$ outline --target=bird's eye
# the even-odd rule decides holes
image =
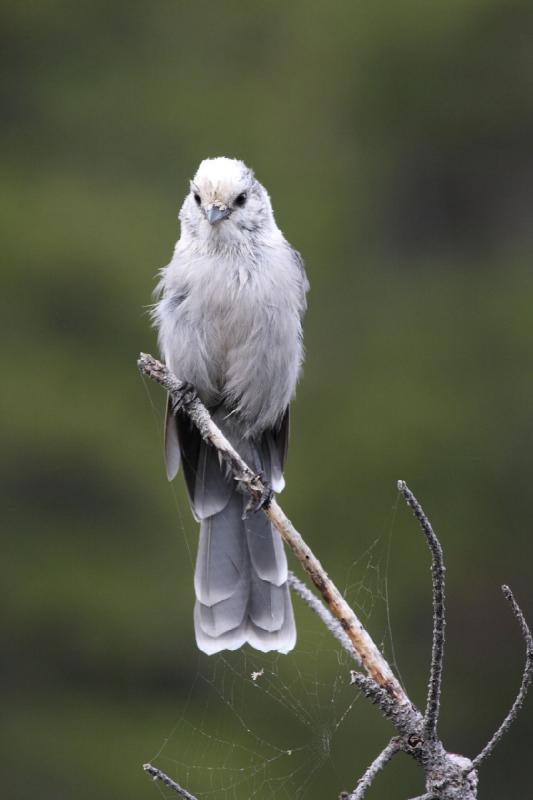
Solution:
[[[247,196],[245,192],[244,192],[240,194],[235,198],[235,205],[241,207],[245,205],[247,198]]]
[[[197,205],[200,206],[201,204],[201,198],[199,194],[198,193],[194,193],[194,199]]]

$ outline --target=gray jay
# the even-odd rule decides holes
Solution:
[[[179,379],[192,385],[222,431],[253,470],[262,475],[276,493],[284,489],[283,469],[287,451],[289,428],[289,404],[293,395],[303,359],[302,328],[308,285],[302,259],[285,239],[275,222],[269,195],[242,161],[221,157],[201,162],[180,211],[181,233],[170,264],[161,270],[153,316],[162,357]],[[201,526],[194,582],[196,597],[194,618],[197,646],[207,654],[237,649],[247,642],[258,650],[288,652],[294,647],[297,636],[287,582],[287,562],[281,538],[262,511],[246,512],[247,497],[221,465],[215,449],[205,443],[182,410],[167,405],[165,444],[167,477],[172,481],[181,463],[192,511]]]

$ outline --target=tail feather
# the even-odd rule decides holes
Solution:
[[[248,608],[248,615],[251,621],[259,628],[270,633],[278,631],[282,628],[285,617],[285,585],[279,586],[269,583],[254,575],[250,583],[250,588]]]
[[[234,491],[226,507],[220,512],[201,522],[199,542],[194,581],[196,596],[203,605],[212,606],[233,596],[243,576],[249,574],[247,547],[242,532],[242,497]]]
[[[250,593],[250,575],[248,569],[241,577],[232,595],[226,599],[209,606],[197,599],[198,613],[198,621],[203,632],[209,636],[216,638],[239,627],[245,619]]]
[[[278,631],[268,631],[255,624],[250,618],[245,618],[239,626],[218,636],[211,636],[203,629],[200,616],[200,602],[195,603],[194,616],[196,639],[199,649],[208,655],[215,654],[223,650],[235,650],[248,643],[257,650],[264,652],[277,651],[284,654],[289,652],[294,648],[296,641],[296,630],[288,585],[282,586],[284,605],[284,622]]]
[[[278,650],[286,653],[294,647],[296,636],[292,607],[287,582],[287,562],[281,538],[261,510],[242,520],[242,512],[246,499],[235,487],[226,508],[201,523],[200,538],[195,575],[196,602],[194,616],[197,646],[208,655],[226,649],[235,650],[247,642],[260,651]]]
[[[209,656],[224,650],[235,650],[240,648],[247,640],[247,620],[245,619],[238,627],[217,636],[211,636],[203,630],[200,615],[200,604],[197,600],[194,610],[194,619],[197,647]]]
[[[246,518],[244,525],[246,533],[248,549],[254,570],[260,578],[277,586],[281,585],[287,581],[287,561],[282,541],[278,532],[273,530],[270,521],[261,511]]]
[[[283,624],[278,631],[266,631],[250,622],[248,626],[246,640],[253,647],[258,650],[265,652],[273,650],[283,653],[287,653],[294,648],[296,641],[296,630],[293,613],[292,604],[289,593],[288,585],[286,583],[283,588],[285,612]]]

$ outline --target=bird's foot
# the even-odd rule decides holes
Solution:
[[[198,397],[195,387],[191,384],[183,381],[179,392],[171,397],[171,409],[173,414],[175,414],[185,406],[188,405]]]
[[[243,519],[247,518],[249,514],[254,513],[262,509],[267,509],[272,501],[274,494],[271,484],[266,479],[263,473],[261,472],[254,476],[253,480],[247,485],[250,492],[250,498],[244,510]]]

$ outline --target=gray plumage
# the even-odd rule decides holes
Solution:
[[[171,263],[161,271],[153,314],[163,359],[178,377],[194,386],[216,422],[252,469],[263,474],[276,492],[284,489],[283,468],[287,451],[290,401],[294,393],[303,357],[302,324],[308,286],[302,261],[277,228],[267,192],[241,160],[218,158],[202,161],[180,211],[181,233]],[[173,414],[169,406],[167,410],[165,445],[167,476],[172,481],[182,464],[193,515],[200,523],[200,536],[194,582],[196,595],[194,616],[197,644],[206,654],[235,649],[247,642],[258,650],[288,652],[295,645],[296,633],[287,582],[287,562],[281,539],[261,510],[243,519],[247,498],[219,462],[217,451],[204,443],[184,413]]]

